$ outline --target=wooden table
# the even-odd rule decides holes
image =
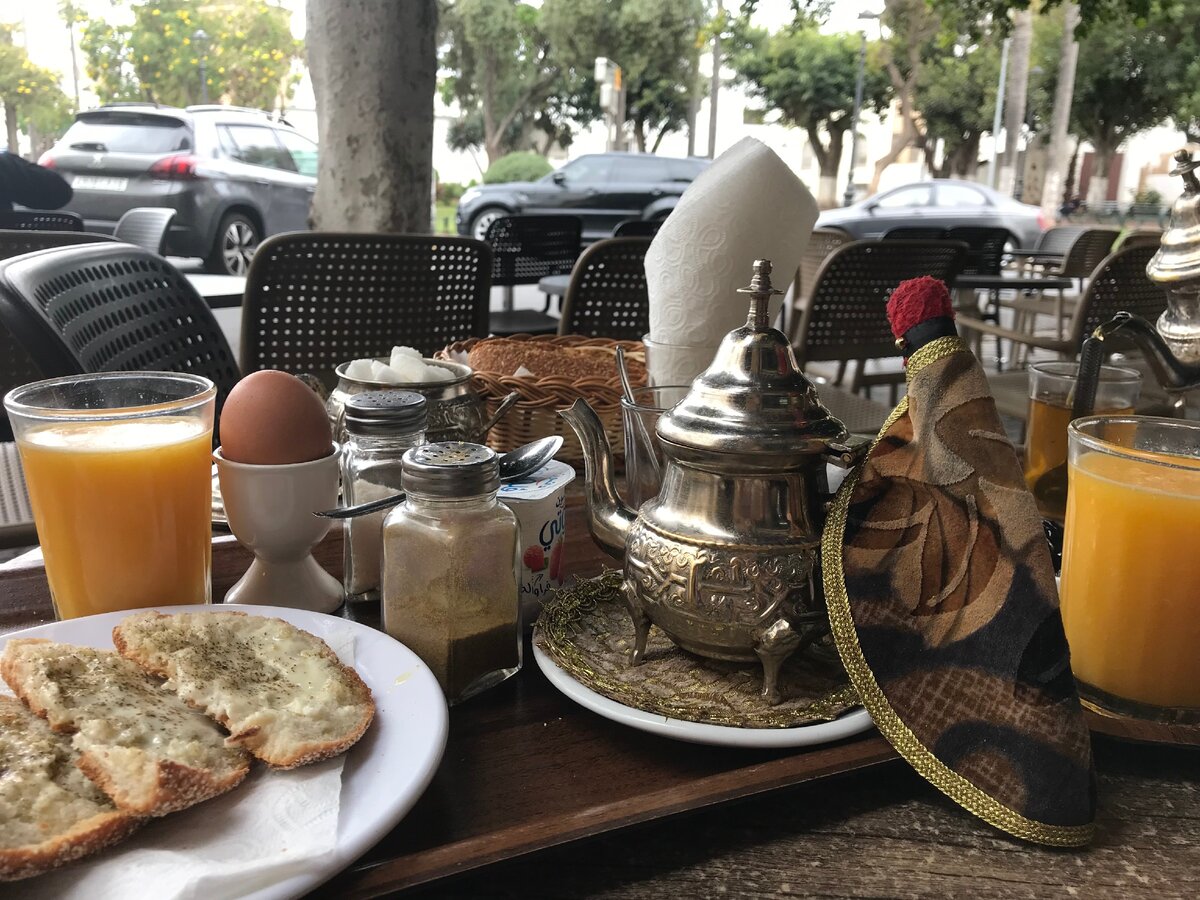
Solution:
[[[786,897],[791,896],[1035,898],[1046,897],[1187,897],[1200,895],[1200,751],[1096,740],[1102,810],[1097,845],[1085,853],[1044,850],[1012,841],[953,806],[909,769],[876,734],[808,751],[752,752],[683,744],[637,732],[593,715],[555,693],[530,660],[519,677],[453,710],[447,754],[430,788],[406,819],[361,859],[314,894],[325,898],[374,897],[426,883],[422,896],[520,898]],[[35,565],[0,572],[0,633],[51,619],[43,569]],[[568,505],[568,558],[576,575],[598,573],[608,562],[585,535],[577,497]],[[214,594],[221,595],[249,564],[249,556],[229,538],[219,538],[214,549]],[[336,535],[317,548],[322,565],[340,572],[341,546]]]

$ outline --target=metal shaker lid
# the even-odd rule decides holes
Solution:
[[[405,452],[403,459],[402,484],[405,491],[415,494],[443,498],[467,497],[496,492],[500,485],[498,454],[486,446],[464,442],[451,441],[431,443],[412,448]]]
[[[845,427],[821,404],[814,385],[803,374],[786,335],[768,325],[769,298],[784,293],[771,285],[769,260],[755,260],[751,284],[737,292],[750,295],[750,308],[746,325],[727,333],[708,369],[696,379],[685,398],[658,421],[658,434],[663,441],[694,451],[736,455],[745,462],[820,452],[831,442],[844,440],[848,436]]]
[[[422,395],[409,391],[389,390],[365,392],[349,397],[345,404],[345,422],[348,433],[354,434],[375,435],[420,432],[425,430],[427,418],[427,399]]]

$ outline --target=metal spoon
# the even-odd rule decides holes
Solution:
[[[499,463],[499,474],[502,482],[516,481],[540,469],[561,449],[563,438],[557,434],[526,444],[500,456]],[[332,519],[346,519],[384,510],[402,503],[407,495],[403,491],[383,498],[358,505],[313,512],[314,516]]]

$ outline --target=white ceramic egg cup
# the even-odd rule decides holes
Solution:
[[[311,552],[331,528],[332,521],[314,516],[315,511],[330,509],[338,505],[339,471],[338,445],[334,444],[330,454],[314,461],[285,465],[257,465],[233,462],[224,457],[219,447],[214,453],[228,524],[235,537],[255,554],[255,560],[240,580],[225,594],[224,603],[278,606],[324,613],[334,612],[343,602],[342,584],[318,565]]]

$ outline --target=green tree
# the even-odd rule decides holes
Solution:
[[[6,145],[10,152],[17,152],[17,131],[23,130],[34,139],[35,148],[60,134],[71,122],[70,100],[60,88],[60,79],[58,73],[32,63],[24,49],[15,43],[13,26],[0,23],[0,102],[3,106],[7,125]]]
[[[936,177],[973,177],[978,167],[979,146],[983,134],[992,129],[999,68],[998,35],[985,31],[977,36],[969,32],[955,34],[944,25],[941,35],[927,48],[918,80],[918,91],[915,104],[924,122],[925,130],[924,149],[928,166]],[[935,159],[936,143],[939,139],[943,145],[940,165]]]
[[[545,29],[556,54],[575,70],[590,70],[597,55],[611,58],[621,65],[626,93],[626,119],[639,151],[656,151],[664,137],[685,127],[696,88],[698,59],[697,48],[704,22],[704,0],[546,0],[544,11]]]
[[[197,103],[202,99],[200,64],[205,61],[208,99],[215,102],[266,109],[286,106],[300,77],[292,71],[292,62],[300,57],[303,45],[291,36],[289,11],[262,0],[229,0],[208,4],[197,0],[148,0],[132,5],[133,24],[117,26],[99,18],[87,21],[80,44],[86,58],[86,69],[102,102],[144,100],[179,106]],[[197,32],[205,32],[207,41],[197,39]]]
[[[514,0],[457,0],[441,7],[442,47],[441,66],[447,73],[440,85],[444,101],[458,103],[463,118],[451,134],[451,146],[484,148],[490,164],[511,151],[532,150],[545,151],[554,139],[591,122],[598,115],[589,76],[566,65],[553,54],[543,27],[543,9]]]
[[[752,95],[782,114],[784,122],[804,130],[818,163],[821,175],[817,201],[824,207],[836,205],[836,185],[846,132],[857,125],[852,119],[861,38],[848,34],[822,34],[809,23],[788,26],[772,35],[758,28],[744,32],[744,48],[733,56],[732,64]],[[875,61],[864,69],[863,109],[883,113],[891,100],[892,86],[889,77]]]

